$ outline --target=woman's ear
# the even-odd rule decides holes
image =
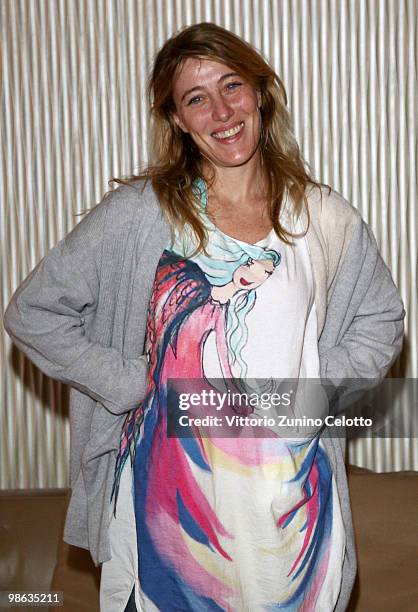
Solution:
[[[174,111],[171,113],[171,117],[176,126],[178,126],[184,133],[188,133],[188,131],[185,127],[183,122],[181,120],[176,111]]]
[[[262,96],[261,91],[260,89],[256,89],[257,101],[258,108],[260,109],[262,105]]]

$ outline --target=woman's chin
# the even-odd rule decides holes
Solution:
[[[231,154],[219,156],[213,156],[209,158],[214,166],[222,168],[238,168],[244,166],[253,160],[256,150],[250,152],[235,154]]]

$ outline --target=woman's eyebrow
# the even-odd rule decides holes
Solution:
[[[235,76],[241,76],[236,72],[233,72],[222,75],[219,79],[218,82],[220,82],[230,77]]]
[[[182,96],[181,101],[183,101],[186,96],[195,91],[203,88],[203,85],[198,85],[184,92]],[[235,72],[231,72],[223,75],[218,79],[218,83],[219,83],[226,79],[230,77],[237,76],[239,76],[239,74]]]
[[[192,88],[186,91],[182,96],[181,101],[183,101],[186,96],[193,92],[197,90],[202,89],[203,86],[198,85],[200,86],[195,86]]]

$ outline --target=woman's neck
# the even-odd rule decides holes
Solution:
[[[222,203],[223,208],[230,208],[236,211],[238,207],[243,206],[247,203],[265,200],[266,184],[265,174],[258,160],[251,160],[246,164],[239,167],[212,167],[203,172],[204,176],[210,178],[209,182],[210,186],[209,191],[209,201],[215,201],[217,204]]]

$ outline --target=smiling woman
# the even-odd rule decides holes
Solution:
[[[261,130],[261,93],[236,73],[231,73],[230,68],[222,63],[198,58],[187,58],[180,69],[174,86],[173,95],[175,106],[173,118],[182,131],[190,136],[199,149],[200,153],[205,159],[203,165],[209,169],[211,164],[217,167],[227,168],[250,163],[256,168],[259,163],[259,146]]]
[[[307,171],[290,126],[284,86],[269,64],[245,41],[215,24],[204,23],[186,28],[167,41],[156,56],[150,81],[153,143],[152,161],[142,174],[122,181],[36,268],[17,291],[6,313],[5,324],[14,341],[44,372],[72,386],[72,495],[65,528],[66,542],[90,549],[95,562],[101,565],[101,612],[253,611],[316,612],[345,611],[357,569],[344,462],[344,444],[319,424],[296,439],[278,433],[273,403],[268,401],[288,378],[301,390],[304,379],[331,378],[327,388],[352,378],[381,380],[402,347],[403,307],[371,233],[358,214],[341,196],[315,181]],[[256,385],[263,397],[263,416],[252,438],[217,436],[215,421],[205,427],[205,403],[195,408],[202,420],[188,424],[183,438],[167,434],[172,406],[180,403],[182,384],[225,394]],[[300,417],[311,417],[315,404],[329,409],[323,389],[296,407]],[[241,406],[228,405],[228,411],[240,414]]]
[[[286,244],[292,239],[292,233],[282,222],[281,214],[286,192],[291,199],[294,212],[298,215],[304,206],[309,216],[305,192],[308,185],[318,185],[307,171],[291,128],[291,120],[286,107],[287,97],[282,81],[265,60],[245,41],[214,24],[206,23],[187,28],[166,42],[156,57],[149,85],[150,104],[152,109],[153,162],[139,178],[149,179],[173,227],[191,226],[198,239],[198,249],[205,247],[206,237],[193,190],[194,181],[203,175],[208,184],[208,214],[219,227],[239,239],[254,242],[266,236],[271,227]]]

